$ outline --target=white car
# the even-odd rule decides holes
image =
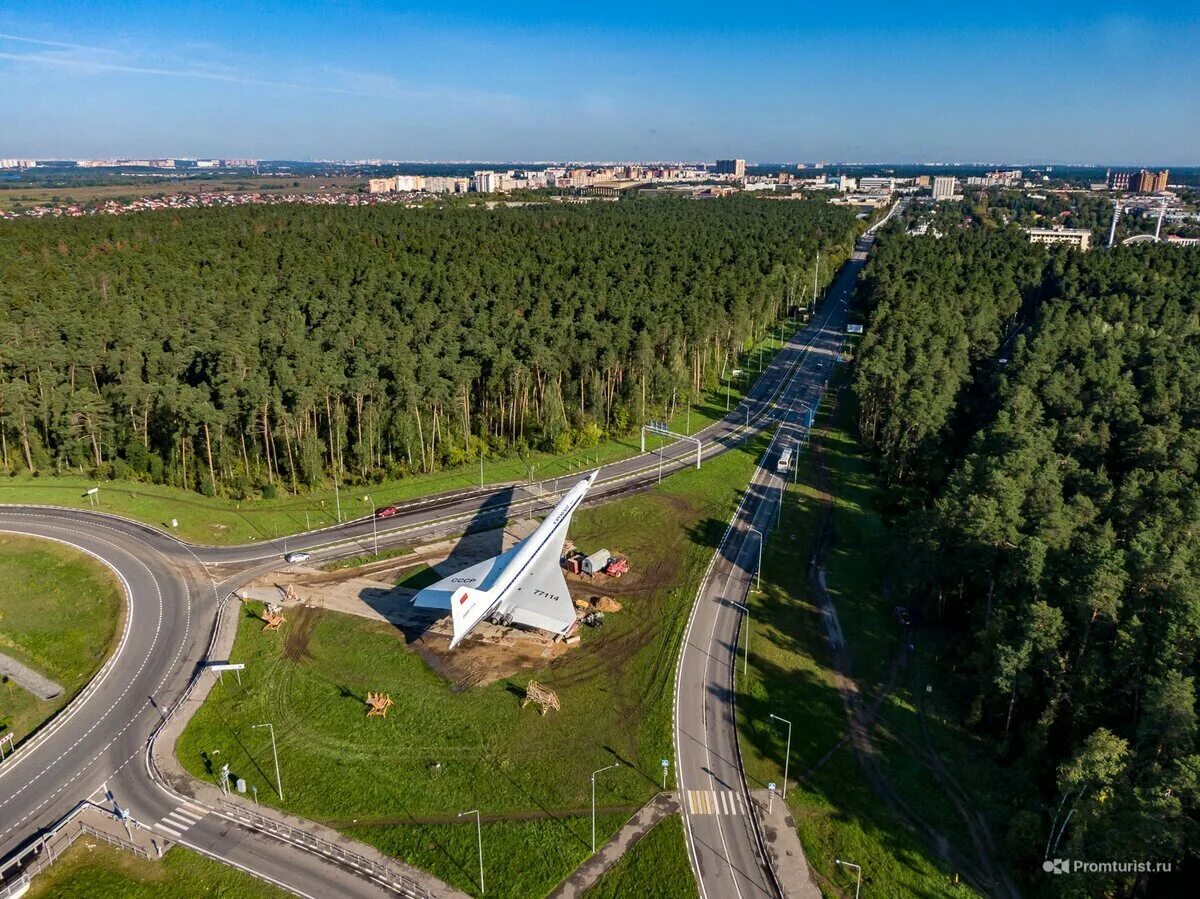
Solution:
[[[311,554],[306,552],[292,552],[285,555],[285,561],[289,563],[302,563],[307,561],[311,558]]]

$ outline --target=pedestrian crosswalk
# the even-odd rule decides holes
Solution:
[[[686,790],[689,813],[694,815],[717,814],[739,815],[745,813],[745,803],[744,796],[739,791],[719,790]]]
[[[157,822],[154,828],[177,840],[189,829],[197,823],[205,816],[206,812],[198,807],[188,804],[176,808]]]

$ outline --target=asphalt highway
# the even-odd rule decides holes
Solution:
[[[817,408],[843,342],[851,292],[870,243],[867,237],[831,287],[816,319],[793,339],[803,356],[774,402],[774,435],[720,544],[702,584],[686,632],[677,675],[675,726],[677,778],[689,852],[702,897],[714,899],[755,899],[782,895],[768,864],[751,806],[738,746],[734,685],[735,671],[741,663],[738,637],[743,638],[744,602],[756,575],[761,545],[774,524],[785,483],[775,467],[783,447],[803,441],[811,407]]]
[[[150,526],[100,513],[60,508],[0,506],[0,530],[54,539],[88,552],[108,565],[124,583],[127,605],[119,646],[90,686],[56,719],[0,766],[0,871],[81,800],[110,792],[114,801],[157,834],[239,867],[300,895],[383,895],[385,890],[348,869],[291,844],[242,827],[214,810],[176,795],[150,773],[146,750],[155,728],[184,695],[189,682],[206,659],[220,600],[258,568],[278,562],[284,551],[282,540],[226,548],[188,545]],[[726,598],[741,595],[752,567],[744,527],[756,523],[763,531],[770,514],[772,456],[760,470],[714,562],[690,625],[677,683],[677,742],[680,782],[684,788],[744,794],[733,721],[730,660],[740,618]],[[796,333],[729,416],[696,433],[705,459],[793,419],[806,396],[811,401],[830,373],[830,355],[844,328],[849,291],[866,255],[861,250],[840,274],[813,322]],[[549,509],[577,479],[565,476],[557,481],[465,491],[400,505],[397,516],[374,523],[381,544],[408,543]],[[689,846],[706,897],[772,894],[745,815],[687,813]],[[694,463],[695,444],[683,441],[604,467],[588,499],[593,502],[653,483],[660,475]],[[286,550],[331,557],[364,552],[372,546],[373,522],[363,519],[287,538]]]

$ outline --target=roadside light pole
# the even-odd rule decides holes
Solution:
[[[281,777],[277,751],[273,727],[271,723],[252,725],[252,729],[268,728],[270,734],[274,761],[277,784],[277,791],[282,802],[283,794],[281,783]]]
[[[747,677],[748,665],[748,648],[750,636],[750,609],[744,605],[730,600],[731,604],[745,614],[744,662],[743,669],[743,678]]]
[[[792,729],[792,722],[770,712],[769,717],[775,720],[786,724],[788,728],[787,740],[785,754],[785,765],[783,789],[783,795],[782,797],[785,801],[788,787],[788,774],[790,758],[790,744]]]
[[[375,557],[379,555],[377,528],[377,517],[375,504],[369,494],[363,498],[371,507],[373,537],[374,553]]]
[[[837,865],[855,869],[856,873],[856,884],[855,899],[858,899],[860,893],[862,873],[859,865],[840,859],[834,859]]]
[[[600,769],[592,773],[591,780],[592,816],[591,833],[592,853],[594,854],[596,850],[596,811],[595,788],[596,776],[600,773],[620,766],[620,761]]]
[[[761,579],[762,557],[763,544],[764,540],[762,532],[751,525],[747,525],[747,529],[758,537],[758,562],[756,570],[756,589],[761,589]]]
[[[484,879],[481,828],[480,813],[478,809],[458,813],[457,817],[462,817],[468,815],[475,814],[477,825],[477,835],[480,887],[481,894],[485,893]]]

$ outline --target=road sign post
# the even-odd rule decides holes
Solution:
[[[662,788],[665,792],[666,788],[667,776],[670,763],[669,760],[665,758],[661,760],[662,776]]]

